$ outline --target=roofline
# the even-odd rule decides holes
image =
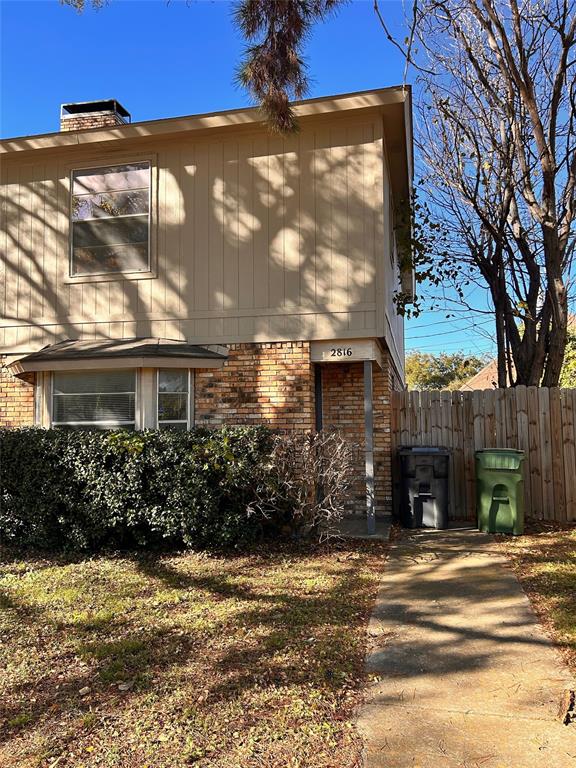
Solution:
[[[226,361],[226,357],[205,357],[201,358],[152,355],[139,357],[125,356],[118,354],[117,356],[50,360],[42,361],[28,361],[24,358],[13,361],[6,366],[14,376],[19,377],[28,373],[39,372],[120,369],[132,369],[148,367],[157,368],[178,368],[195,369],[222,368]]]
[[[220,345],[199,345],[171,339],[136,337],[136,338],[93,341],[89,340],[66,339],[44,347],[37,351],[21,356],[7,364],[7,369],[19,378],[32,372],[84,370],[101,370],[125,368],[162,367],[187,368],[221,368],[228,359],[228,349]],[[190,351],[190,346],[196,348],[193,355]]]
[[[185,132],[228,128],[266,123],[266,117],[257,106],[215,112],[137,122],[112,127],[87,129],[7,138],[0,141],[0,155],[10,155],[25,152],[104,143],[119,140],[176,135]],[[411,85],[401,85],[378,89],[374,89],[308,99],[292,103],[297,119],[338,112],[384,107],[388,105],[408,102],[408,108],[411,122]]]

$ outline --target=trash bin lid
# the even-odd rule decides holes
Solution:
[[[403,446],[398,449],[398,453],[403,455],[414,454],[423,454],[446,455],[450,455],[450,449],[445,447],[427,446]]]
[[[524,451],[516,449],[507,449],[491,448],[477,450],[475,453],[476,458],[479,462],[482,468],[489,469],[509,470],[516,471],[520,468],[525,456]]]

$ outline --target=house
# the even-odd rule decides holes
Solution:
[[[358,507],[387,512],[390,506],[390,392],[404,386],[404,333],[393,299],[399,288],[409,293],[414,279],[409,266],[400,271],[395,235],[406,225],[412,174],[411,105],[409,88],[403,86],[301,101],[295,105],[301,131],[285,137],[270,133],[258,108],[132,123],[128,111],[116,100],[62,105],[60,132],[2,140],[0,145],[2,193],[1,393],[1,424],[138,429],[262,423],[281,429],[339,428],[363,446],[355,501]]]
[[[480,371],[459,387],[459,391],[471,391],[478,390],[493,389],[498,387],[498,367],[497,360],[493,359],[486,364]]]

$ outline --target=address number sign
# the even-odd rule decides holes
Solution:
[[[377,360],[380,364],[381,354],[378,344],[374,340],[368,339],[362,340],[322,341],[311,342],[311,358],[313,362],[351,362],[369,360]]]

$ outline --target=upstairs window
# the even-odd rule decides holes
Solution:
[[[71,276],[146,272],[150,271],[150,163],[146,161],[128,164],[72,171],[71,230]]]
[[[63,427],[79,429],[135,429],[136,375],[134,370],[107,370],[105,371],[78,371],[54,372],[52,382],[52,426]]]

